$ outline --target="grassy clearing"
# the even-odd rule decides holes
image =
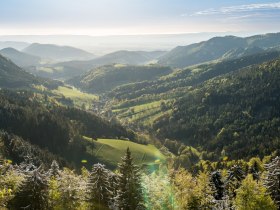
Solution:
[[[161,103],[168,103],[168,100],[160,100],[152,102],[151,102],[129,107],[130,108],[114,109],[113,111],[121,121],[126,121],[132,123],[136,123],[141,124],[146,126],[150,126],[153,122],[155,120],[163,114],[170,111],[171,110],[168,110],[162,111],[161,107]]]
[[[95,95],[82,92],[75,88],[70,86],[59,86],[57,89],[52,91],[54,94],[64,96],[65,98],[69,98],[73,101],[75,106],[80,107],[80,108],[84,106],[86,109],[90,108],[90,107],[93,102],[98,100],[98,96]]]
[[[93,147],[89,146],[87,149],[87,152],[97,157],[101,161],[106,164],[106,163],[115,166],[121,161],[121,157],[123,157],[128,146],[130,149],[135,163],[139,165],[146,164],[153,164],[165,161],[165,156],[153,145],[144,145],[132,142],[127,140],[109,139],[103,139],[93,140],[87,137],[84,137],[85,140],[91,142],[93,145]]]

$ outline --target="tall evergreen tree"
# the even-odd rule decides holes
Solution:
[[[278,209],[280,209],[280,157],[278,156],[274,159],[273,159],[271,163],[265,165],[265,168],[267,172],[266,174],[265,181],[265,185],[268,190],[268,191],[272,198],[278,206]]]
[[[8,208],[12,210],[26,209],[35,210],[47,210],[48,208],[48,183],[46,174],[40,172],[40,169],[37,169],[33,171],[28,173],[26,178],[19,188],[18,192],[16,192],[15,196],[8,204]]]
[[[251,167],[249,169],[249,173],[251,173],[253,178],[253,179],[258,181],[260,178],[260,170],[257,162],[255,161]]]
[[[144,209],[143,200],[143,190],[141,184],[141,180],[140,169],[135,165],[134,165],[130,150],[127,147],[126,155],[122,158],[122,162],[119,165],[119,169],[120,175],[118,184],[117,201],[117,205],[120,210],[137,210]]]
[[[93,167],[89,177],[87,185],[88,185],[89,196],[89,200],[91,204],[94,208],[99,210],[104,209],[109,209],[109,204],[111,196],[109,180],[108,175],[109,177],[109,173],[107,169],[105,169],[104,165],[98,163],[98,164],[93,165]]]
[[[210,180],[210,184],[214,193],[214,198],[217,200],[222,200],[224,196],[224,182],[222,181],[222,177],[220,171],[214,171],[211,175]]]
[[[235,198],[236,194],[236,190],[240,187],[242,181],[245,177],[245,174],[240,166],[236,165],[234,165],[228,172],[228,174],[227,179],[225,183],[225,187],[227,192],[227,194],[230,198],[231,199]]]
[[[49,176],[53,177],[57,177],[60,173],[60,171],[58,163],[54,160],[53,161],[49,170]]]

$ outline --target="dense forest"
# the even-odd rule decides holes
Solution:
[[[36,47],[50,47],[54,54],[59,53],[59,49],[69,50],[77,56],[90,56],[89,60],[51,63],[50,68],[55,68],[62,64],[66,69],[57,69],[58,74],[45,69],[45,73],[55,77],[59,75],[68,80],[60,81],[35,76],[38,67],[48,68],[44,64],[27,69],[30,73],[13,63],[31,56],[24,54],[29,51],[37,58],[32,44],[23,51],[8,51],[6,58],[0,54],[0,209],[63,210],[108,210],[159,210],[207,209],[220,210],[273,210],[280,209],[279,173],[280,169],[280,114],[279,110],[280,98],[280,71],[279,34],[269,34],[244,38],[230,36],[213,38],[200,43],[178,47],[168,52],[120,51],[95,58],[93,54],[73,48],[37,44]],[[67,59],[67,55],[61,55],[63,59]],[[92,65],[93,69],[87,69]]]

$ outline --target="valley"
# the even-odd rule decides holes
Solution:
[[[144,209],[219,209],[219,205],[230,205],[220,209],[233,209],[244,202],[241,197],[247,185],[260,193],[260,200],[265,200],[269,209],[277,209],[278,195],[274,195],[270,186],[261,177],[271,180],[277,176],[271,172],[269,167],[279,167],[280,129],[280,114],[279,110],[280,98],[280,33],[244,37],[224,36],[185,46],[179,46],[169,51],[117,51],[99,57],[80,49],[68,46],[35,43],[16,49],[9,47],[0,50],[0,176],[4,179],[0,183],[0,207],[15,209],[29,200],[20,201],[17,193],[26,192],[20,187],[30,185],[29,181],[35,177],[48,181],[48,187],[52,189],[47,196],[52,209],[97,209],[98,204],[103,209],[112,209],[110,202],[122,202],[117,191],[122,189],[122,177],[132,175],[137,196],[145,197],[145,201],[139,200]],[[92,199],[101,196],[108,196],[107,201],[96,200],[89,202],[86,195],[88,184],[95,178],[111,191],[108,195],[98,191]],[[75,190],[77,202],[74,206],[74,197],[67,197],[66,202],[62,202],[67,190]],[[58,200],[52,193],[57,192]],[[99,173],[99,178],[91,177]],[[8,179],[13,176],[14,182]]]

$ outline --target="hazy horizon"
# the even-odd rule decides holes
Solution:
[[[243,37],[256,35],[261,33],[255,32],[248,33],[244,32],[203,32],[201,33],[194,33],[172,34],[161,34],[139,35],[114,35],[100,36],[78,35],[0,35],[0,41],[3,47],[3,42],[23,42],[29,44],[35,43],[48,44],[53,44],[63,46],[70,46],[82,49],[97,55],[102,55],[116,51],[122,50],[137,51],[167,51],[178,46],[182,46],[207,40],[213,37],[218,36],[224,36],[231,35]],[[20,45],[16,47],[16,49],[21,50],[24,48],[24,45]],[[7,43],[7,48],[9,45]]]
[[[252,0],[248,1],[240,0],[227,0],[223,1],[213,0],[204,0],[196,2],[188,0],[153,0],[146,2],[139,0],[109,0],[97,1],[85,0],[81,1],[67,0],[62,0],[58,1],[52,0],[44,1],[28,0],[10,0],[1,2],[0,15],[0,35],[48,35],[53,34],[70,35],[89,35],[93,36],[126,35],[161,34],[176,34],[189,33],[212,32],[244,32],[249,33],[255,31],[259,33],[264,33],[274,31],[280,26],[279,20],[280,14],[280,1],[272,0],[268,1],[260,0]]]

